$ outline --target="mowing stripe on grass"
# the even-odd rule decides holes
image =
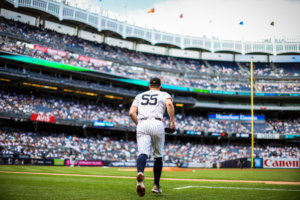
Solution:
[[[296,190],[282,189],[276,189],[260,188],[247,188],[231,187],[220,187],[204,186],[188,186],[184,187],[174,188],[175,189],[179,189],[177,190],[181,189],[196,188],[203,188],[218,189],[233,189],[237,190],[235,189],[246,190],[261,190],[276,191],[285,191],[285,192],[287,191],[300,192],[300,190]]]
[[[213,182],[229,182],[252,183],[258,183],[271,184],[290,185],[300,185],[300,182],[292,182],[272,181],[258,181],[238,180],[224,180],[204,179],[190,179],[170,178],[160,178],[163,180],[182,181],[190,181]],[[25,172],[5,171],[0,171],[0,173],[7,173],[24,174],[41,175],[45,175],[64,176],[69,176],[88,177],[108,178],[121,178],[136,179],[136,177],[119,176],[115,176],[95,175],[91,175],[73,174],[69,174],[51,173],[47,173],[29,172]],[[153,179],[155,178],[147,177],[145,178],[148,179]]]

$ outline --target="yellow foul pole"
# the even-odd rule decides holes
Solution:
[[[251,58],[250,68],[251,70],[251,144],[252,148],[251,161],[251,168],[253,168],[253,164],[254,150],[254,126],[253,128],[254,124],[253,119],[254,119],[253,104],[253,58]]]

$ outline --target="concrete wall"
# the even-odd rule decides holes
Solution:
[[[217,53],[210,53],[204,52],[202,55],[202,59],[207,60],[225,61],[233,61],[233,54]]]
[[[145,52],[147,53],[151,53],[165,55],[166,49],[167,48],[155,46],[142,44],[138,44],[137,47],[137,51]]]
[[[235,61],[238,62],[250,62],[251,58],[252,56],[253,58],[253,62],[267,62],[267,56],[265,55],[235,55]]]
[[[133,42],[128,41],[124,40],[117,39],[109,37],[106,38],[106,43],[113,46],[116,46],[129,49],[132,50],[133,48]]]
[[[277,56],[270,56],[270,62],[275,62],[273,63],[280,62],[300,62],[300,56],[298,55],[279,55]]]
[[[99,43],[102,43],[103,39],[103,37],[99,34],[97,34],[89,32],[82,30],[80,31],[79,32],[79,37],[80,37],[87,40],[91,41],[95,41]]]
[[[186,50],[176,49],[171,49],[169,50],[169,54],[170,56],[179,57],[188,58],[199,59],[200,53],[197,51]]]
[[[29,23],[31,25],[35,25],[36,21],[36,18],[34,17],[23,14],[22,14],[15,12],[11,11],[1,8],[1,16],[3,16],[8,19],[12,19],[16,21],[20,21],[24,23]]]
[[[68,26],[67,26],[60,24],[52,22],[45,20],[45,26],[46,28],[54,30],[60,33],[74,35],[75,33],[75,28]]]

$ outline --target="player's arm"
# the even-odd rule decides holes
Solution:
[[[136,125],[138,124],[137,117],[137,115],[138,107],[134,106],[131,106],[129,113],[130,116],[133,121]]]
[[[173,103],[171,99],[172,98],[169,98],[165,100],[166,105],[167,107],[167,111],[169,115],[170,119],[170,128],[174,128],[175,126],[175,111]]]

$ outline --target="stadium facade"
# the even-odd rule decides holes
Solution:
[[[285,41],[276,40],[275,38],[266,40],[265,42],[258,42],[260,43],[241,41],[222,41],[214,39],[199,38],[160,32],[153,29],[148,29],[127,24],[127,23],[122,22],[102,16],[102,14],[96,14],[67,5],[62,1],[58,2],[50,0],[6,0],[6,2],[11,4],[16,9],[29,10],[31,9],[36,10],[37,23],[41,23],[45,24],[45,19],[52,16],[62,21],[68,23],[69,20],[77,23],[76,34],[78,34],[78,30],[89,27],[96,29],[99,32],[104,31],[108,31],[120,36],[123,39],[135,38],[146,43],[153,45],[164,44],[169,48],[171,47],[183,49],[196,49],[205,52],[209,52],[213,53],[218,52],[231,52],[242,55],[260,53],[273,56],[283,54],[300,54],[300,48],[299,37],[292,38],[290,41],[288,37]],[[267,62],[278,62],[275,57],[271,57]],[[199,58],[201,59],[201,54]]]

